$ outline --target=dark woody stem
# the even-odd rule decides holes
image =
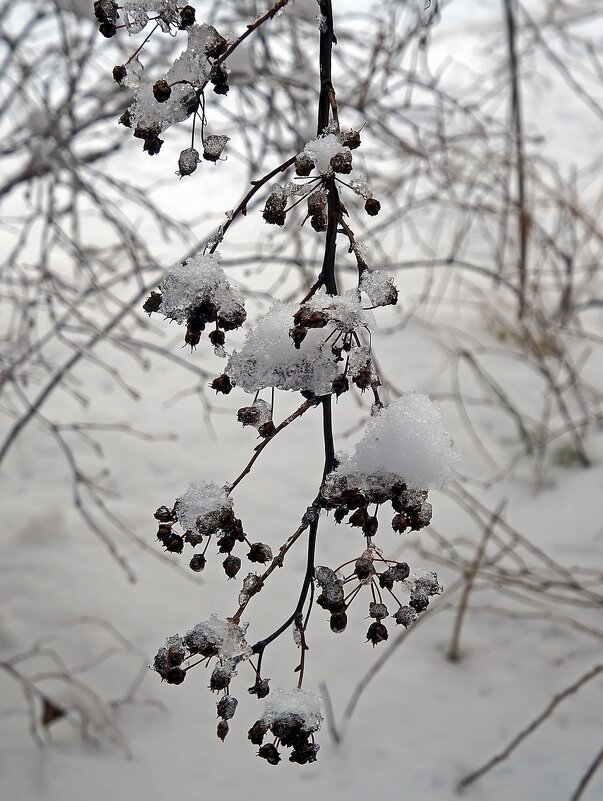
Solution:
[[[321,28],[320,41],[320,90],[317,133],[321,134],[329,124],[331,111],[336,109],[331,70],[332,58],[332,46],[335,41],[331,0],[320,0],[320,11],[326,22]],[[316,542],[320,517],[319,496],[314,504],[314,516],[309,527],[307,549],[306,569],[298,601],[294,611],[273,633],[252,645],[253,651],[261,657],[266,647],[291,626],[295,621],[299,621],[314,580]],[[322,270],[319,277],[319,281],[330,295],[337,294],[335,271],[336,246],[338,223],[340,216],[340,202],[334,178],[330,176],[327,180],[328,202],[327,208],[328,220]],[[336,467],[332,422],[331,395],[326,395],[321,399],[323,411],[323,430],[325,457],[323,478]],[[302,649],[305,642],[302,638]]]

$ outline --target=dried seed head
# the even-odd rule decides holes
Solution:
[[[173,512],[165,506],[161,506],[154,512],[154,517],[161,522],[172,522],[176,520],[176,518]]]
[[[334,518],[336,523],[340,524],[343,520],[347,514],[347,509],[343,508],[337,508],[334,513]]]
[[[226,145],[229,140],[229,137],[224,135],[208,135],[203,142],[203,158],[209,161],[216,162],[219,160]]]
[[[223,331],[216,329],[209,332],[209,339],[211,343],[214,347],[222,347],[225,342],[225,335]]]
[[[295,158],[295,170],[297,175],[301,177],[308,177],[311,173],[315,166],[314,161],[306,152],[302,152]]]
[[[333,172],[343,174],[349,174],[352,170],[352,153],[348,150],[341,150],[332,157],[330,161],[330,165],[333,170]]]
[[[211,58],[217,58],[223,54],[226,51],[228,44],[227,40],[214,28],[212,32],[213,36],[211,44],[205,51],[207,56]]]
[[[369,519],[368,511],[366,507],[360,507],[348,518],[348,523],[354,527],[364,527],[368,523]]]
[[[367,634],[367,641],[371,642],[373,646],[388,639],[388,632],[386,627],[381,622],[374,622],[369,627]]]
[[[241,565],[241,559],[233,555],[229,555],[224,559],[223,563],[223,568],[228,578],[234,578],[238,573],[240,569]]]
[[[236,711],[238,701],[235,697],[228,695],[224,695],[217,703],[217,715],[224,720],[232,719]]]
[[[199,161],[199,154],[197,150],[191,147],[185,149],[180,152],[178,163],[178,176],[183,177],[192,174],[197,168]]]
[[[369,216],[376,216],[379,212],[381,208],[381,204],[376,198],[371,197],[366,199],[365,206],[364,205],[365,210]]]
[[[227,721],[223,719],[218,722],[217,729],[217,735],[220,740],[224,741],[229,731],[229,725]]]
[[[266,760],[269,764],[273,765],[277,765],[281,760],[280,755],[275,745],[271,743],[268,743],[261,746],[258,752],[258,756]]]
[[[215,691],[220,691],[226,689],[229,685],[233,675],[232,667],[224,665],[216,665],[210,677],[210,690]]]
[[[325,232],[328,226],[328,219],[327,215],[323,212],[312,215],[310,220],[312,228],[318,233]]]
[[[276,428],[273,421],[269,420],[258,427],[258,432],[261,437],[268,439],[275,435],[276,431]]]
[[[331,615],[330,620],[330,626],[331,630],[335,633],[342,633],[346,629],[348,620],[346,612],[339,612]]]
[[[301,344],[307,335],[307,329],[303,327],[299,326],[293,326],[289,331],[289,335],[293,341],[294,345],[296,349],[300,349]]]
[[[182,553],[184,546],[184,542],[183,537],[171,531],[171,535],[168,537],[162,538],[163,545],[168,552],[176,553],[178,554]]]
[[[363,555],[355,561],[355,574],[360,581],[365,581],[375,574],[375,570],[372,559],[369,558]]]
[[[368,518],[364,525],[362,526],[363,532],[367,537],[373,537],[377,533],[378,527],[378,518],[375,516],[373,516]]]
[[[114,67],[112,72],[113,78],[119,85],[125,79],[127,75],[127,70],[125,65],[118,65]]]
[[[192,6],[188,5],[181,9],[180,14],[180,21],[178,27],[181,31],[188,27],[194,24],[196,14],[195,10]]]
[[[191,570],[195,572],[201,572],[205,568],[206,564],[206,557],[202,554],[195,554],[190,561],[189,565]]]
[[[371,602],[369,605],[369,616],[377,620],[378,621],[388,616],[388,612],[387,608],[383,603]]]
[[[268,695],[270,691],[269,684],[269,679],[260,679],[256,681],[253,687],[249,688],[248,692],[253,695],[256,695],[259,699],[263,699]]]
[[[225,394],[229,394],[233,387],[233,385],[228,375],[226,374],[222,374],[211,383],[211,388],[218,392]]]
[[[150,295],[147,299],[143,305],[143,310],[149,314],[153,313],[158,311],[161,305],[162,301],[162,297],[161,293],[155,291],[151,291]]]
[[[273,557],[271,548],[267,545],[259,542],[251,545],[250,551],[248,552],[247,557],[251,562],[264,563],[271,561]]]
[[[164,141],[157,136],[144,139],[143,151],[148,152],[150,156],[156,155],[159,153],[164,142]]]
[[[171,95],[171,88],[167,81],[162,79],[155,82],[152,89],[154,97],[157,102],[162,103],[168,100]]]
[[[105,38],[109,38],[113,37],[116,33],[116,27],[113,23],[109,22],[102,22],[99,26],[99,31]]]
[[[186,671],[178,667],[172,667],[164,673],[161,677],[169,684],[179,685],[185,680],[186,676]]]
[[[351,131],[343,133],[340,138],[343,145],[347,147],[351,150],[359,147],[361,143],[361,138],[359,132],[352,129]]]
[[[409,606],[401,606],[397,611],[394,616],[396,623],[402,625],[406,628],[418,619],[418,615],[416,610]]]
[[[252,744],[257,745],[261,745],[263,741],[264,737],[268,730],[268,725],[262,720],[257,720],[249,730],[248,734],[248,738]]]
[[[326,190],[320,189],[308,194],[307,200],[308,214],[311,215],[321,214],[324,210],[327,204],[327,200],[328,196]]]
[[[407,515],[404,513],[399,513],[394,516],[391,523],[393,531],[399,533],[404,533],[409,525],[409,521]]]
[[[338,397],[349,390],[349,382],[347,378],[344,374],[340,374],[332,381],[332,390]]]

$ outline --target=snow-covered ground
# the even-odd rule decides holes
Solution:
[[[26,672],[43,672],[51,666],[48,645],[85,686],[55,680],[39,684],[58,706],[81,705],[94,723],[92,742],[67,720],[59,720],[44,733],[45,747],[38,747],[29,734],[22,687],[0,670],[0,800],[5,801],[122,801],[155,801],[200,795],[218,799],[359,799],[367,796],[452,801],[459,779],[502,749],[559,692],[601,660],[600,638],[558,619],[501,615],[500,609],[520,608],[478,582],[463,630],[460,662],[446,659],[459,593],[433,601],[434,613],[397,642],[398,629],[374,650],[365,640],[364,607],[353,606],[345,634],[331,634],[326,611],[314,609],[304,687],[318,691],[325,682],[341,741],[337,745],[324,724],[318,762],[305,768],[283,761],[276,769],[259,760],[245,736],[257,715],[257,700],[246,697],[252,671],[237,686],[240,703],[225,744],[215,737],[215,698],[207,689],[209,672],[199,667],[181,687],[169,686],[145,668],[167,635],[184,632],[211,613],[235,610],[240,581],[225,582],[216,560],[200,577],[187,570],[185,558],[156,559],[154,509],[171,503],[194,481],[231,482],[249,458],[257,433],[236,423],[236,409],[245,402],[239,390],[217,400],[209,427],[196,394],[182,394],[194,381],[175,364],[157,359],[147,371],[130,357],[110,355],[131,384],[144,389],[140,401],[132,400],[91,363],[79,365],[76,378],[91,391],[92,403],[83,411],[58,396],[49,401],[48,414],[66,419],[122,421],[157,437],[151,442],[119,432],[102,434],[113,512],[151,548],[142,551],[124,532],[113,536],[136,577],[131,582],[72,506],[70,475],[52,440],[32,425],[20,436],[2,473],[4,533],[0,539],[0,660],[28,650],[35,641],[48,637]],[[443,302],[429,320],[411,319],[404,331],[375,337],[384,372],[401,389],[443,395],[443,410],[455,444],[464,454],[460,469],[468,488],[492,511],[505,499],[504,518],[539,548],[566,568],[602,569],[603,430],[593,425],[587,438],[591,468],[549,464],[539,477],[530,458],[492,487],[478,486],[488,469],[456,406],[444,399],[451,383],[437,333],[462,330],[477,341],[498,344],[496,333],[477,305],[458,308]],[[601,676],[570,698],[510,757],[465,792],[473,801],[567,801],[601,746]],[[236,509],[251,537],[277,548],[294,529],[316,491],[322,468],[320,412],[315,409],[284,431],[263,453],[250,476],[236,490]],[[596,157],[601,123],[586,114],[559,127],[554,81],[548,99],[535,97],[529,111],[552,136],[551,153],[570,164],[574,156],[579,166]],[[258,599],[247,639],[264,637],[292,611],[304,565],[303,548],[288,555],[287,568]],[[479,58],[482,28],[473,2],[458,1],[445,8],[436,39],[437,55],[454,42],[457,60]],[[427,532],[409,537],[387,533],[390,550],[425,570],[436,570],[445,589],[454,585],[456,574],[435,561],[439,549]],[[515,359],[499,360],[495,377],[510,397],[521,397],[526,417],[539,418],[542,387]],[[506,416],[484,408],[474,414],[486,447],[501,466],[521,447]],[[482,532],[447,494],[433,492],[434,529],[449,541],[465,537],[477,546]],[[320,528],[317,563],[331,565],[357,554],[359,534],[328,519]],[[276,685],[292,686],[295,646],[289,633],[281,646],[266,652],[265,669]],[[361,432],[343,436],[358,420],[358,406],[345,394],[336,405],[336,446],[348,451]],[[350,720],[343,712],[359,681],[386,652],[391,656],[365,689]],[[601,628],[597,607],[567,605],[564,614],[593,629]],[[396,277],[405,304],[422,292],[422,275],[409,272]],[[603,361],[600,345],[585,363],[583,375],[601,390]],[[589,801],[603,798],[602,770],[583,795]],[[279,393],[276,418],[284,418],[295,406],[291,398]],[[223,363],[198,351],[186,358],[202,360],[217,374]],[[108,702],[127,697],[131,684],[143,676],[131,702],[112,707]],[[232,206],[232,188],[221,190],[224,209]],[[150,337],[161,336],[162,322],[154,317]],[[434,557],[416,552],[421,537]],[[468,299],[481,287],[463,284]],[[128,641],[125,645],[106,625],[107,621]],[[180,355],[180,330],[171,340]]]

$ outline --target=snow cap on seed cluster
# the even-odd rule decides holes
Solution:
[[[401,481],[411,488],[446,488],[453,479],[456,465],[460,457],[452,447],[440,409],[425,395],[414,393],[405,393],[400,399],[381,410],[370,419],[364,434],[356,446],[354,454],[340,465],[328,478],[332,481],[338,476],[354,476],[354,485],[362,489],[363,485],[386,484]]]
[[[308,390],[318,395],[330,393],[333,381],[338,371],[329,343],[324,344],[326,338],[325,329],[311,329],[298,350],[293,345],[289,333],[293,323],[293,317],[299,306],[294,303],[285,304],[278,302],[249,329],[243,347],[231,356],[226,371],[233,383],[250,393],[268,387],[297,391]]]
[[[263,722],[269,726],[275,721],[291,716],[299,717],[303,722],[303,730],[307,733],[318,731],[322,721],[321,710],[322,700],[320,696],[300,689],[293,689],[287,690],[275,688],[266,699],[265,708],[262,718]]]
[[[197,650],[202,652],[208,643],[214,647],[218,658],[229,661],[236,662],[251,656],[252,650],[245,640],[246,625],[240,626],[229,620],[223,620],[212,614],[209,619],[199,623],[187,634],[185,639],[189,648],[193,651]]]
[[[244,307],[244,297],[239,291],[232,287],[219,263],[221,257],[216,253],[211,254],[199,254],[183,262],[178,262],[167,271],[159,284],[159,288],[162,294],[161,312],[167,317],[179,323],[185,322],[193,310],[204,302],[209,301],[216,307],[219,317],[227,318]]]
[[[176,500],[175,509],[178,521],[185,531],[191,531],[195,529],[198,518],[226,508],[232,508],[232,499],[228,497],[224,489],[215,483],[200,482],[202,483],[192,483],[184,494]]]

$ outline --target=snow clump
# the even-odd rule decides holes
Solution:
[[[377,484],[383,487],[402,481],[410,488],[446,488],[453,479],[456,465],[460,457],[451,445],[450,438],[445,428],[441,410],[425,395],[414,393],[406,393],[400,399],[381,410],[370,419],[363,437],[356,446],[354,454],[329,475],[331,483],[342,477],[354,478],[353,484],[361,489]]]
[[[207,518],[221,512],[226,508],[232,509],[232,499],[228,497],[224,489],[215,483],[192,483],[184,494],[176,500],[175,511],[178,521],[185,531],[192,531],[196,529],[199,519]]]
[[[159,288],[162,294],[161,311],[165,316],[179,323],[186,321],[196,309],[204,304],[210,304],[215,308],[216,316],[226,321],[233,320],[244,314],[244,297],[239,291],[232,287],[219,263],[221,258],[217,252],[212,254],[199,254],[176,264],[169,269],[159,284]]]

